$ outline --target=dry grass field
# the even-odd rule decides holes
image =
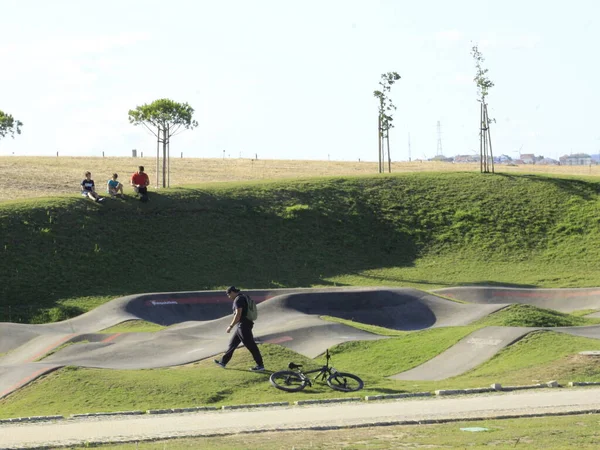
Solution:
[[[119,174],[119,179],[129,191],[129,178],[139,165],[144,165],[151,179],[152,189],[156,189],[156,159],[148,157],[144,158],[113,157],[109,158],[89,157],[29,157],[1,156],[0,161],[0,202],[15,199],[52,196],[59,194],[71,194],[79,192],[79,186],[86,170],[91,171],[98,193],[104,193],[106,182],[115,171]],[[377,162],[321,161],[297,160],[278,160],[171,158],[170,185],[175,186],[197,183],[329,176],[370,175],[377,173]],[[600,176],[600,165],[588,166],[544,166],[528,165],[516,166],[496,165],[496,173],[532,173],[562,175],[593,176]],[[458,164],[424,161],[392,162],[392,173],[415,172],[479,171],[479,164]]]

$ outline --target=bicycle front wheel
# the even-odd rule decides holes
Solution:
[[[360,390],[364,387],[364,383],[358,376],[348,373],[336,372],[327,379],[327,383],[332,389],[345,392],[352,392]]]
[[[279,371],[273,373],[270,377],[270,383],[275,387],[281,390],[289,392],[295,392],[299,391],[303,389],[308,385],[308,381],[296,372],[290,371]]]

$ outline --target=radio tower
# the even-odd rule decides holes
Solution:
[[[411,162],[411,147],[410,136],[410,132],[408,135],[408,150],[409,162]]]
[[[441,131],[441,125],[439,120],[437,123],[437,131],[438,137],[437,146],[437,150],[436,155],[438,156],[442,156],[442,150]]]

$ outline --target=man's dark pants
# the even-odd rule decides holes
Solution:
[[[148,200],[148,194],[147,187],[143,186],[139,186],[141,187],[134,187],[134,191],[138,194],[140,195],[141,200],[146,201]]]
[[[241,342],[251,353],[255,361],[258,366],[263,366],[263,362],[261,354],[256,343],[255,343],[252,331],[253,323],[241,323],[236,326],[235,334],[231,337],[228,349],[222,357],[221,361],[225,366],[231,359],[234,352]]]

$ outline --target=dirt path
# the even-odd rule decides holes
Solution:
[[[365,403],[365,402],[307,406],[295,406],[247,410],[231,410],[182,414],[105,417],[101,418],[74,419],[45,423],[0,425],[0,448],[6,449],[116,442],[156,439],[170,437],[186,437],[243,432],[323,427],[346,427],[356,425],[368,425],[397,424],[407,421],[442,420],[455,420],[467,418],[498,418],[502,416],[525,416],[564,413],[600,412],[600,389],[578,389],[570,388],[462,397]]]

